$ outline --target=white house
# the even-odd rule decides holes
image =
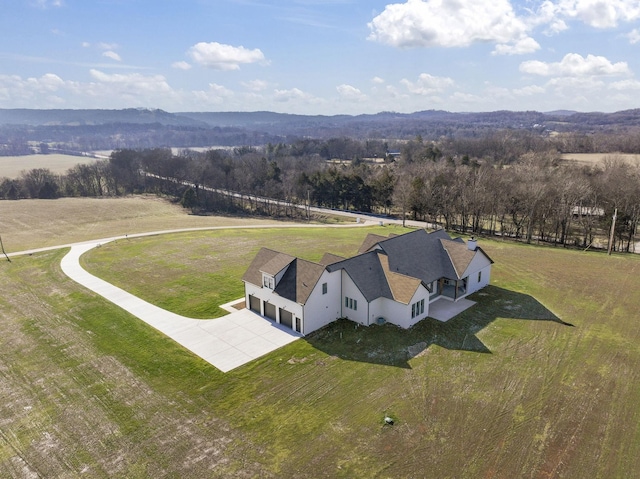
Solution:
[[[347,318],[363,325],[390,322],[406,329],[428,316],[430,304],[436,301],[456,301],[486,286],[490,280],[492,260],[473,239],[465,243],[461,238],[453,239],[442,229],[429,234],[424,230],[417,230],[406,234],[387,237],[369,234],[355,257],[346,259],[327,253],[318,264],[265,248],[260,249],[242,279],[245,284],[245,298],[247,307],[302,334],[308,334],[339,318]]]

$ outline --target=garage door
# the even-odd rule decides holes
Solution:
[[[260,314],[261,312],[261,303],[260,299],[252,295],[249,295],[249,309]]]
[[[281,324],[290,328],[293,328],[293,314],[290,312],[283,309],[280,309],[280,322]]]
[[[272,321],[276,321],[276,306],[267,302],[265,302],[264,307],[264,315],[268,318],[274,320]]]

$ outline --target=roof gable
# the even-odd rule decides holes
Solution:
[[[377,244],[384,240],[389,239],[387,237],[371,233],[368,233],[358,251],[358,254],[361,254],[367,252]]]
[[[345,260],[347,258],[329,253],[325,253],[319,262],[319,264],[326,266],[327,266],[334,263]]]
[[[380,262],[377,251],[370,252],[361,254],[337,263],[327,266],[327,271],[332,272],[340,270],[344,270],[353,281],[368,302],[370,302],[379,297],[386,297],[393,300],[393,296]]]
[[[261,272],[272,276],[276,276],[280,272],[296,259],[296,258],[287,254],[278,252],[259,268]]]
[[[419,279],[408,276],[390,271],[388,257],[383,254],[377,254],[388,283],[394,300],[408,305],[416,291],[422,283]]]
[[[325,269],[323,265],[296,258],[291,264],[275,288],[274,292],[283,297],[301,304],[305,304]]]
[[[447,254],[455,271],[457,279],[461,279],[470,264],[476,255],[476,251],[469,250],[467,246],[464,242],[459,242],[452,240],[447,240],[441,239],[440,241],[443,248]]]
[[[262,286],[262,268],[273,259],[282,253],[263,247],[258,252],[250,264],[243,276],[241,280],[258,286]]]

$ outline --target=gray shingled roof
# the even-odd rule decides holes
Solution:
[[[275,258],[282,254],[282,253],[263,247],[258,252],[244,274],[242,280],[258,286],[262,286],[262,274],[261,270],[264,266]]]
[[[261,248],[242,277],[243,281],[262,287],[262,272],[275,275],[285,267],[290,265],[276,286],[274,293],[301,304],[305,304],[311,292],[321,276],[325,268],[323,265],[303,260],[266,248]]]
[[[361,254],[343,261],[329,265],[326,269],[330,272],[344,269],[357,286],[368,302],[372,301],[379,297],[385,297],[393,300],[393,296],[380,262],[377,251],[370,252]]]
[[[345,260],[347,258],[333,254],[329,253],[325,253],[319,262],[319,264],[326,266],[330,264]]]
[[[300,304],[305,304],[318,281],[325,269],[323,265],[311,262],[297,258],[292,262],[274,290],[277,294],[285,298]]]
[[[446,252],[443,248],[440,240],[453,241],[443,229],[430,233],[421,229],[406,234],[387,239],[377,244],[389,256],[389,267],[390,271],[417,278],[427,284],[444,277],[451,278],[457,278],[456,272]]]

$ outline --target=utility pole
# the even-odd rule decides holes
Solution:
[[[307,189],[307,221],[310,222],[310,189]]]
[[[612,219],[612,223],[609,240],[608,249],[608,255],[611,255],[613,247],[613,243],[615,230],[615,226],[617,217],[617,208],[615,208],[614,214]]]

